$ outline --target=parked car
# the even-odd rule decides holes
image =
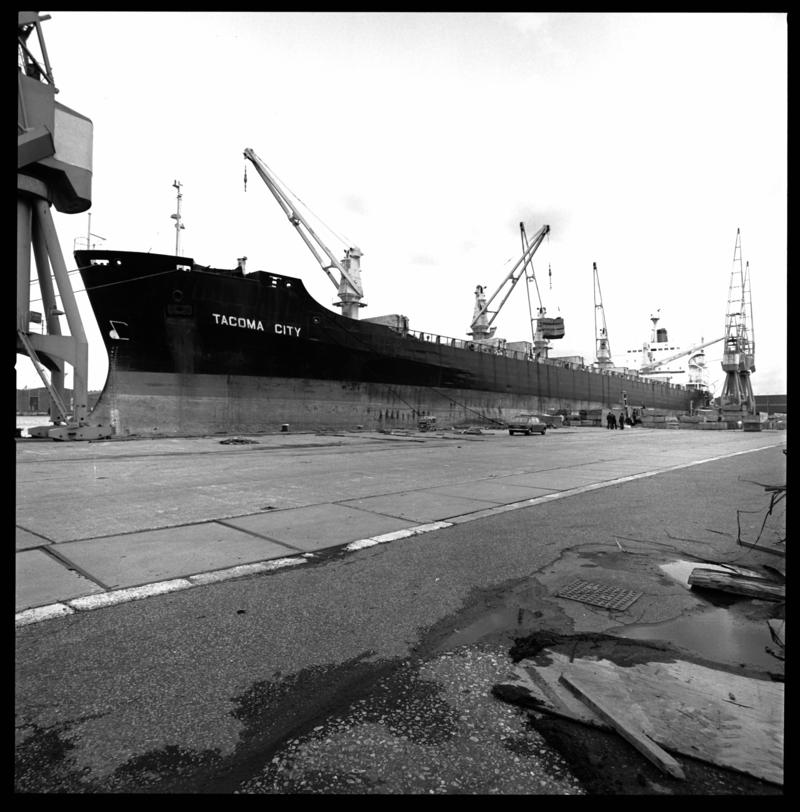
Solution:
[[[541,421],[545,423],[548,428],[557,428],[564,425],[564,416],[560,414],[555,414],[539,413],[537,415]]]
[[[507,424],[508,430],[510,435],[517,433],[528,435],[536,433],[544,435],[547,429],[547,425],[537,415],[528,413],[521,413],[514,416]]]

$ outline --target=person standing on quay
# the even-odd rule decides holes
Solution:
[[[616,419],[614,413],[610,410],[607,415],[607,429],[616,429]]]
[[[618,425],[620,430],[624,430],[625,426],[625,417],[624,412],[621,412],[618,421]]]

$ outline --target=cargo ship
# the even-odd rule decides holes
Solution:
[[[232,269],[205,268],[188,257],[92,249],[74,254],[109,356],[108,378],[91,417],[110,424],[116,436],[197,436],[221,433],[261,433],[284,430],[362,429],[377,430],[416,428],[420,419],[434,417],[438,426],[502,425],[516,412],[569,413],[621,407],[653,408],[677,414],[705,405],[703,390],[536,355],[527,348],[498,342],[453,338],[411,329],[408,318],[399,314],[362,320],[329,310],[311,297],[300,278],[263,271],[246,272],[242,262]]]
[[[77,250],[75,258],[109,356],[108,378],[92,415],[119,436],[183,436],[299,430],[364,429],[371,430],[414,429],[422,421],[444,427],[501,426],[518,411],[567,414],[614,408],[651,408],[679,414],[704,405],[702,390],[548,356],[549,339],[564,336],[563,318],[549,318],[540,307],[532,342],[511,343],[495,337],[492,323],[501,309],[489,310],[498,294],[504,303],[515,284],[532,269],[531,258],[550,229],[545,225],[529,242],[522,223],[523,255],[491,298],[479,285],[468,340],[412,330],[407,316],[399,314],[359,319],[363,300],[359,248],[349,247],[340,261],[320,238],[266,164],[249,148],[244,152],[339,292],[338,314],[312,298],[300,278],[261,270],[247,272],[245,256],[230,270],[203,266],[181,255],[180,182],[175,215],[176,245],[175,255],[103,250]]]

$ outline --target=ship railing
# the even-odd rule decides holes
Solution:
[[[546,358],[535,359],[532,354],[501,346],[494,346],[468,340],[449,337],[422,331],[408,330],[406,336],[438,345],[470,350],[487,354],[498,355],[510,358],[529,361],[551,366],[578,369],[582,368],[599,375],[613,376],[627,379],[634,376],[629,376],[622,372],[577,364],[572,362]],[[677,389],[684,388],[679,384],[674,384],[665,382],[662,384],[671,389]]]
[[[577,368],[581,365],[570,362],[543,358],[535,359],[532,353],[513,349],[500,345],[485,344],[467,339],[459,339],[422,331],[408,330],[406,335],[416,339],[439,345],[469,350],[486,354],[496,355],[519,360],[536,361],[541,364],[571,368]]]

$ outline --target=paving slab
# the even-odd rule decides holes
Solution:
[[[289,544],[301,550],[308,551],[317,550],[406,528],[416,523],[357,509],[341,504],[320,504],[307,507],[297,508],[226,520],[226,525],[238,528]]]
[[[58,552],[110,589],[133,586],[190,575],[201,572],[295,554],[297,550],[216,522],[211,522],[58,544]]]
[[[495,479],[449,486],[431,488],[430,493],[452,496],[457,496],[500,504],[508,504],[553,492],[553,489],[510,484],[505,477],[499,477]]]
[[[556,491],[568,490],[586,485],[603,481],[604,477],[592,472],[582,472],[578,469],[560,469],[512,476],[504,480],[510,485],[527,486]],[[617,476],[609,476],[609,478],[617,478]]]
[[[475,498],[471,496],[450,496],[437,489],[421,491],[415,491],[350,500],[343,504],[353,505],[365,510],[418,522],[426,522],[444,520],[451,516],[460,515],[497,504],[497,501]],[[479,488],[474,484],[471,489],[473,493]]]
[[[15,542],[17,551],[45,546],[51,544],[52,540],[31,532],[20,527],[15,527]]]
[[[20,550],[16,555],[15,579],[15,612],[53,602],[54,595],[60,600],[65,600],[103,592],[103,588],[77,572],[69,569],[44,551],[38,549]]]

